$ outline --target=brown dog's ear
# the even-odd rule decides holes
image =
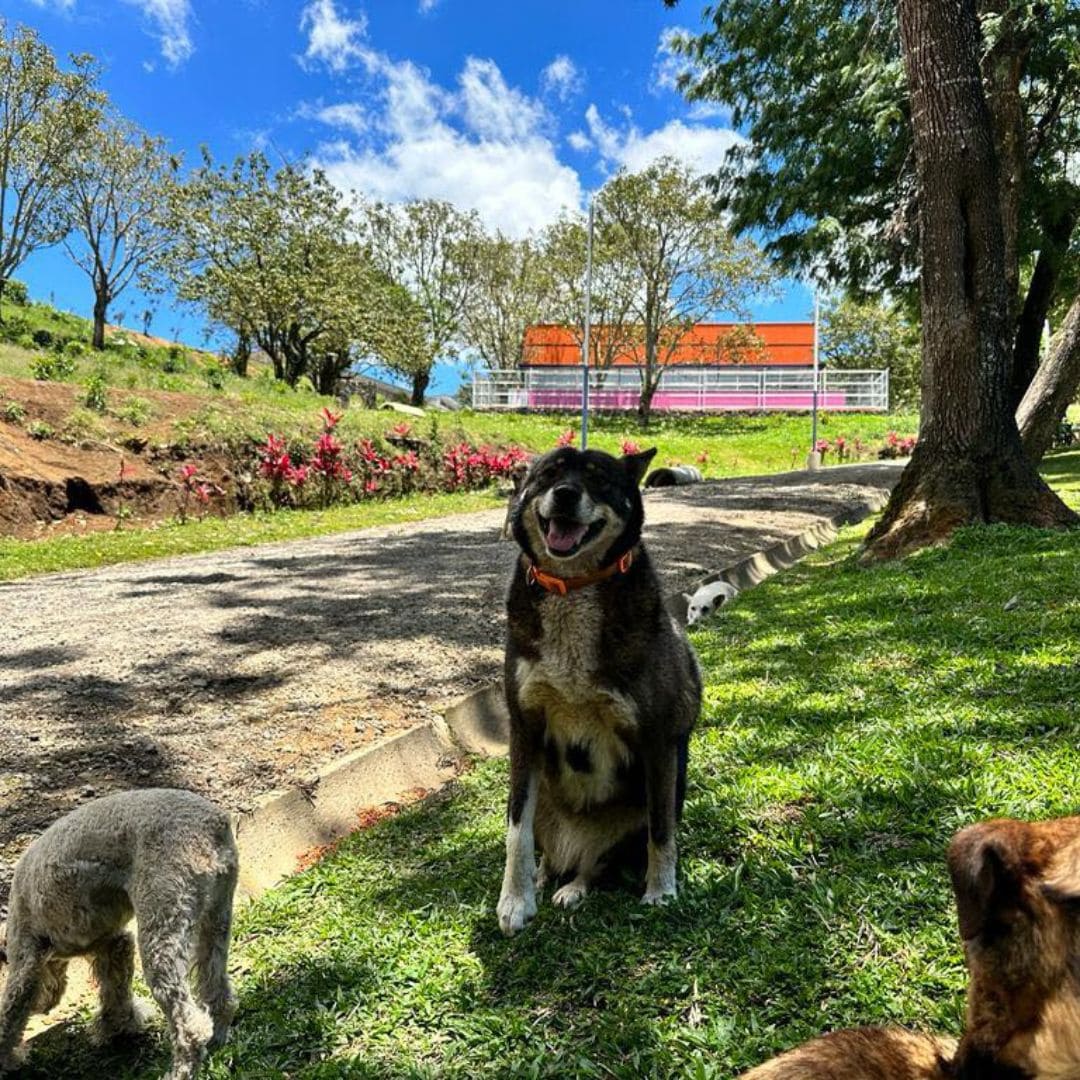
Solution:
[[[957,905],[960,935],[965,941],[982,936],[1007,923],[1020,906],[1023,880],[1017,847],[1020,838],[1015,834],[1021,822],[983,822],[964,829],[953,838],[948,851],[948,865]]]
[[[658,450],[654,447],[639,453],[624,455],[620,460],[636,486],[639,486],[647,471],[649,464]]]

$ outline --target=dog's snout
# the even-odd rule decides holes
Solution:
[[[580,489],[574,486],[566,484],[562,484],[555,487],[552,491],[552,499],[553,507],[556,513],[572,513],[577,509],[581,495]]]

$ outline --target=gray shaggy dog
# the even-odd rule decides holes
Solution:
[[[100,1040],[140,1030],[149,1010],[132,996],[135,942],[126,925],[135,917],[144,977],[168,1023],[174,1059],[166,1080],[193,1080],[208,1048],[224,1041],[237,1004],[226,971],[238,861],[237,850],[227,814],[196,794],[167,788],[122,792],[90,802],[52,824],[27,850],[14,869],[5,941],[0,928],[0,959],[10,966],[0,1005],[0,1073],[19,1064],[22,1036],[29,1014],[54,1009],[64,992],[68,959],[87,954],[101,995],[96,1034]],[[197,1002],[188,983],[194,964]]]

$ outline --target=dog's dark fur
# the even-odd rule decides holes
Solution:
[[[1074,1080],[1080,1076],[1080,817],[1032,823],[1003,818],[973,825],[956,834],[949,848],[948,859],[969,975],[966,1027],[955,1053],[950,1055],[936,1040],[892,1029],[863,1029],[833,1033],[781,1056],[750,1072],[743,1080],[863,1080],[877,1076],[911,1080]]]
[[[644,515],[639,485],[654,451],[618,459],[603,453],[562,448],[545,455],[532,464],[512,513],[512,532],[522,551],[509,591],[505,682],[510,718],[510,782],[506,871],[498,910],[500,926],[507,935],[520,930],[536,910],[534,843],[543,852],[539,880],[561,885],[551,898],[560,907],[579,901],[619,854],[646,866],[645,902],[656,903],[675,894],[675,828],[684,798],[688,737],[700,709],[701,681],[696,660],[681,628],[666,609],[660,583],[640,539]],[[613,565],[630,551],[634,559],[627,570],[559,596],[527,580],[528,564],[563,578],[588,576]],[[580,530],[589,527],[572,551],[549,548],[550,529]]]

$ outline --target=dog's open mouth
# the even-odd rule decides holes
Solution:
[[[551,554],[558,557],[568,557],[573,555],[600,532],[604,524],[602,518],[590,524],[580,522],[574,519],[555,517],[548,519],[538,515],[546,546]]]

